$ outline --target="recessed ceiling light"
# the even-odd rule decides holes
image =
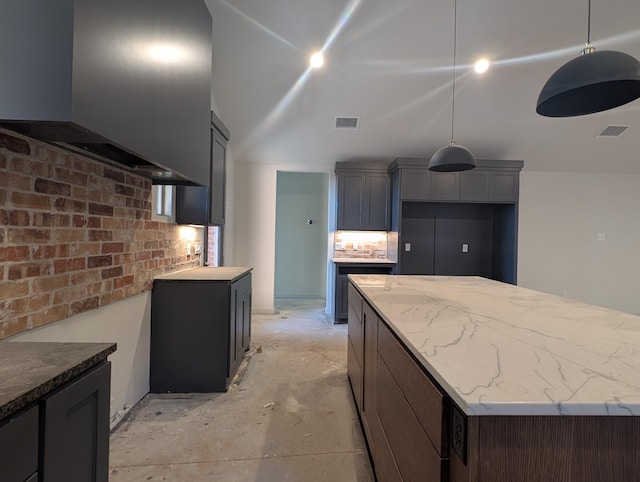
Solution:
[[[310,66],[313,68],[317,68],[315,69],[322,67],[324,63],[324,58],[322,52],[317,52],[313,54],[312,54],[310,58]]]
[[[490,64],[489,60],[485,58],[481,58],[483,59],[479,59],[474,65],[474,68],[475,72],[481,74],[481,73],[485,73],[489,68]]]

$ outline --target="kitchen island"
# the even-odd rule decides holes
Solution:
[[[477,277],[399,276],[350,275],[349,310],[349,377],[379,480],[448,480],[452,482],[572,481],[640,481],[640,336],[639,317]]]

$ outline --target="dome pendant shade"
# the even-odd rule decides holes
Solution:
[[[476,162],[474,157],[470,150],[463,146],[455,144],[453,140],[449,145],[438,150],[431,158],[428,165],[429,171],[444,172],[449,172],[464,171],[472,169],[476,167]]]
[[[579,116],[607,110],[626,104],[640,97],[640,62],[629,54],[616,51],[590,51],[586,48],[583,54],[560,67],[548,80],[541,91],[537,102],[536,113],[549,117],[568,117]]]

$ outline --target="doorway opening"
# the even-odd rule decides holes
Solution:
[[[277,171],[276,201],[275,279],[274,294],[276,299],[326,299],[327,261],[329,174],[325,173]]]

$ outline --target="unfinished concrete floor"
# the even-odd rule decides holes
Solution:
[[[236,482],[260,481],[343,482],[368,482],[374,480],[346,375],[347,325],[333,325],[324,314],[324,301],[288,301],[277,302],[278,313],[274,315],[254,315],[252,321],[252,342],[248,356],[229,392],[217,394],[148,394],[132,411],[125,421],[112,433],[110,443],[110,481],[213,481]]]

